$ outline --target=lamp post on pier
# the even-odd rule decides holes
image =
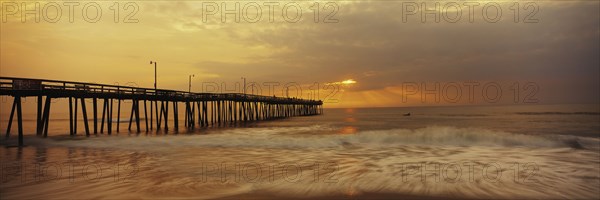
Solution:
[[[156,94],[157,84],[157,63],[156,61],[152,62],[154,61],[150,61],[150,64],[154,64],[154,86],[155,92]]]
[[[245,80],[243,82],[243,92],[245,96],[246,94],[246,78],[245,77],[241,77],[241,79]]]
[[[191,81],[192,77],[196,77],[195,76],[194,74],[190,75],[189,76],[189,89],[188,93],[191,93]]]
[[[153,63],[154,65],[154,94],[156,97],[157,93],[157,62],[155,61],[150,61],[151,66]],[[150,102],[150,128],[152,131],[153,127],[153,105],[152,107],[153,102],[151,100]],[[156,114],[157,119],[158,120],[158,107],[157,102],[155,102],[154,105],[155,108],[156,106]],[[157,125],[158,123],[158,121],[157,121]]]

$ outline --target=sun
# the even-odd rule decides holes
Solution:
[[[356,81],[352,79],[347,79],[349,80],[345,80],[341,82],[341,83],[345,85],[349,85],[357,83]]]

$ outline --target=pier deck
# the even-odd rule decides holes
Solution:
[[[26,97],[37,97],[37,114],[36,135],[47,137],[50,118],[51,99],[60,98],[66,98],[69,102],[69,116],[70,134],[74,136],[77,132],[78,107],[80,103],[86,135],[104,133],[105,126],[108,134],[112,134],[113,101],[117,102],[117,124],[120,120],[121,102],[126,101],[131,101],[131,110],[128,130],[131,130],[132,123],[135,122],[137,133],[141,131],[140,107],[143,106],[145,127],[146,132],[153,130],[156,123],[156,130],[169,130],[169,107],[172,106],[173,127],[177,130],[179,126],[179,104],[185,104],[184,119],[184,126],[188,128],[216,126],[222,126],[233,123],[322,114],[322,101],[281,97],[234,93],[197,93],[172,90],[145,88],[91,83],[38,79],[7,77],[0,77],[0,96],[13,96],[14,99],[5,136],[9,138],[15,113],[16,111],[17,119],[19,145],[23,145],[22,107],[21,98]],[[87,105],[86,99],[91,99],[93,130],[89,125]],[[98,117],[98,102],[102,102],[101,121]],[[116,125],[117,133],[120,126]]]

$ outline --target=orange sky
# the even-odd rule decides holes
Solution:
[[[255,82],[261,86],[261,94],[273,95],[266,90],[277,82],[275,95],[282,96],[287,91],[282,87],[287,84],[300,85],[303,89],[301,97],[307,98],[318,82],[320,99],[325,99],[326,107],[408,106],[488,103],[482,93],[482,87],[489,83],[499,83],[503,96],[497,103],[514,103],[514,91],[510,89],[517,81],[520,85],[519,104],[534,90],[522,88],[529,83],[539,87],[534,96],[540,103],[583,103],[598,102],[599,78],[599,10],[597,1],[536,2],[540,10],[534,14],[537,23],[514,22],[510,7],[512,2],[500,2],[503,13],[501,20],[495,23],[486,22],[480,14],[473,14],[474,22],[469,22],[466,7],[462,12],[462,20],[454,23],[443,20],[436,24],[431,16],[423,23],[419,15],[409,15],[404,23],[402,1],[335,1],[334,6],[321,2],[318,22],[314,21],[313,2],[298,2],[302,15],[298,22],[287,22],[280,8],[288,2],[280,2],[279,9],[274,9],[273,22],[268,19],[269,14],[262,2],[257,3],[262,9],[262,19],[254,23],[243,20],[255,16],[257,11],[250,7],[240,22],[235,22],[235,15],[207,15],[204,1],[157,1],[135,2],[125,11],[125,1],[120,1],[118,23],[114,22],[113,2],[98,2],[103,14],[97,23],[86,22],[82,14],[85,1],[74,8],[73,22],[69,22],[66,5],[58,4],[62,9],[61,18],[56,24],[47,21],[57,15],[54,7],[44,10],[46,3],[40,1],[40,22],[35,22],[35,15],[25,15],[26,22],[21,21],[21,7],[14,13],[12,9],[15,1],[1,1],[0,76],[7,76],[52,79],[152,87],[154,72],[150,60],[158,61],[158,84],[160,88],[188,90],[188,75],[195,74],[192,91],[207,92],[203,85],[225,85],[229,91],[242,82],[241,77],[246,77],[248,83]],[[422,101],[422,84],[435,89],[435,82],[441,83],[435,95],[427,94]],[[474,102],[468,99],[466,82],[476,82],[480,85],[474,91]],[[462,97],[458,102],[449,101],[455,94],[456,84],[461,85]],[[132,18],[134,23],[122,23],[134,7],[139,9]],[[416,94],[414,88],[407,92],[405,85],[419,85]],[[26,9],[35,9],[35,4],[27,0]],[[340,82],[353,78],[356,83],[344,84]],[[480,1],[479,13],[483,5],[491,1]],[[530,11],[521,9],[521,18]],[[235,1],[228,1],[226,6],[235,6]],[[248,1],[239,1],[242,9]],[[93,11],[88,10],[88,15],[94,16]],[[450,8],[450,15],[457,14]],[[439,1],[442,6],[449,2]],[[436,95],[442,100],[434,101]],[[16,1],[20,7],[23,1]]]

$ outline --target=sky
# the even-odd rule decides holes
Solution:
[[[470,1],[454,3],[450,1],[394,1],[384,0],[356,1],[117,1],[50,2],[38,1],[1,1],[0,46],[0,76],[51,79],[136,86],[152,88],[154,81],[154,60],[158,63],[158,87],[186,91],[192,74],[192,92],[240,92],[245,78],[248,93],[324,100],[326,108],[449,105],[556,103],[598,103],[600,99],[599,61],[600,1]]]

